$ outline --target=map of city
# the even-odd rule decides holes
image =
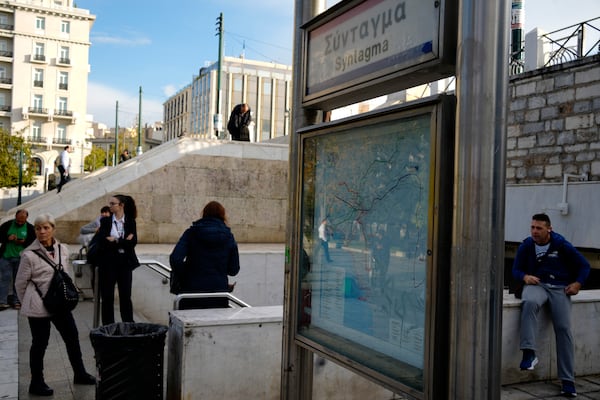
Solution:
[[[402,374],[418,386],[424,362],[425,312],[430,194],[431,138],[431,113],[396,119],[306,138],[303,143],[303,222],[304,250],[308,257],[303,280],[304,289],[309,287],[310,302],[304,304],[301,316],[305,335],[318,337],[324,331],[339,337],[340,350],[350,342],[372,349],[396,360],[406,367]],[[326,223],[328,261],[318,231],[324,219]]]

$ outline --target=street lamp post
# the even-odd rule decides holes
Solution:
[[[19,151],[19,164],[18,169],[19,167],[18,180],[18,189],[17,206],[21,205],[22,199],[22,193],[23,165],[23,152],[22,145]]]

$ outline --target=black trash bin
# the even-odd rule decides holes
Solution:
[[[155,324],[126,322],[128,323],[115,323],[99,327],[90,332],[91,343],[94,349],[98,376],[96,391],[96,400],[137,399],[163,399],[163,370],[164,348],[165,339],[168,327]]]

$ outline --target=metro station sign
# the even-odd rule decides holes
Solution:
[[[315,105],[324,108],[334,108],[440,79],[455,74],[457,12],[455,0],[351,0],[341,2],[303,26],[304,34],[304,83],[303,106]]]

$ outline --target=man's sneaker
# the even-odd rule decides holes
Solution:
[[[577,393],[576,392],[574,383],[570,381],[562,381],[562,387],[561,394],[562,396],[572,398],[577,397]]]
[[[520,369],[523,370],[533,370],[535,366],[538,362],[538,359],[533,351],[524,351],[523,354],[523,358],[520,364]]]

